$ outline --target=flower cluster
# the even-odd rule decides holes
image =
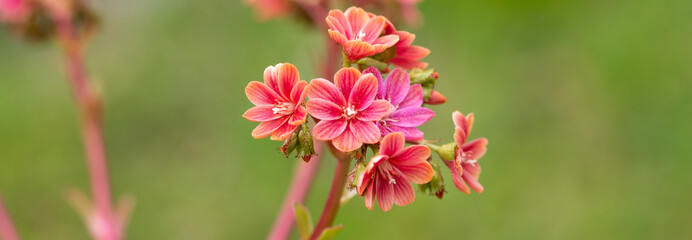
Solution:
[[[349,174],[349,187],[365,199],[365,206],[369,209],[373,208],[375,200],[383,211],[389,211],[394,205],[405,206],[414,201],[415,193],[412,184],[421,184],[420,189],[441,198],[445,192],[444,183],[438,165],[432,161],[431,152],[437,152],[444,164],[448,166],[453,177],[453,183],[462,193],[482,192],[484,187],[479,183],[480,165],[477,161],[485,154],[487,142],[485,138],[467,141],[474,120],[473,113],[466,116],[457,111],[453,113],[454,133],[454,142],[442,145],[434,145],[419,128],[435,116],[435,112],[425,106],[445,103],[447,98],[435,89],[440,75],[432,69],[427,69],[428,63],[421,60],[431,53],[427,48],[412,45],[416,35],[405,31],[398,31],[388,19],[356,7],[352,7],[343,12],[339,10],[330,10],[325,20],[328,27],[326,31],[330,37],[342,49],[344,64],[330,79],[316,78],[308,82],[301,80],[295,65],[285,63],[268,67],[264,73],[264,82],[250,82],[245,90],[248,99],[256,106],[248,110],[242,117],[259,124],[251,134],[256,138],[269,137],[273,140],[284,141],[281,151],[288,155],[294,148],[303,149],[296,154],[307,161],[314,154],[312,138],[327,143],[339,158],[356,159],[356,164]],[[364,156],[372,150],[372,156],[368,162]],[[412,4],[418,1],[405,1]],[[315,122],[310,123],[308,116]]]

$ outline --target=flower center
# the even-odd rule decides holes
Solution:
[[[378,169],[381,175],[386,179],[388,179],[390,185],[391,184],[397,184],[396,180],[394,176],[398,175],[396,170],[395,170],[393,166],[386,161],[379,163]]]
[[[276,104],[275,104],[273,108],[272,109],[273,113],[276,114],[289,115],[293,113],[295,108],[295,104],[286,102],[280,102]]]
[[[353,116],[357,114],[357,112],[352,105],[348,107],[344,108],[344,116],[349,119],[353,117]]]
[[[357,38],[358,40],[362,40],[365,36],[366,35],[362,30],[358,32]]]
[[[472,152],[470,151],[466,152],[462,152],[461,155],[461,162],[466,164],[470,164],[471,166],[475,166],[475,164],[477,161],[477,159],[471,159],[470,157],[472,154]]]

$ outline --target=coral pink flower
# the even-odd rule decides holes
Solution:
[[[396,31],[395,34],[399,36],[399,40],[394,46],[396,50],[395,56],[387,61],[392,64],[403,68],[410,69],[416,68],[425,69],[428,65],[428,63],[419,60],[423,58],[430,54],[430,50],[426,48],[419,46],[411,46],[411,45],[415,38],[415,34],[410,33],[405,31]]]
[[[293,7],[288,0],[246,0],[247,4],[255,9],[256,15],[262,20],[268,20],[274,18],[281,17],[287,15],[292,11]]]
[[[420,184],[424,184],[432,180],[434,173],[432,166],[426,161],[431,153],[429,148],[421,145],[411,146],[404,148],[405,140],[404,136],[400,133],[391,133],[384,137],[381,142],[379,154],[373,157],[368,164],[365,170],[359,178],[357,185],[358,194],[365,197],[365,206],[372,211],[375,198],[376,196],[378,204],[383,211],[388,211],[392,208],[394,203],[400,206],[405,206],[414,201],[415,197],[415,193],[413,188],[410,183]]]
[[[380,140],[380,132],[375,122],[380,120],[389,110],[390,104],[384,100],[375,100],[378,87],[377,79],[371,74],[361,74],[356,68],[342,68],[334,76],[334,84],[324,79],[313,79],[307,89],[309,99],[307,103],[308,111],[312,117],[322,120],[313,127],[313,136],[318,139],[324,141],[332,140],[332,144],[340,151],[347,152],[355,150],[361,147],[363,143],[375,144]]]
[[[423,100],[422,88],[420,84],[410,85],[410,78],[408,72],[400,68],[393,70],[384,81],[379,71],[375,67],[370,67],[362,73],[372,73],[378,80],[378,92],[375,99],[380,99],[387,100],[391,105],[390,111],[377,123],[383,137],[392,132],[401,132],[407,140],[422,140],[424,137],[424,133],[416,128],[429,120],[435,115],[433,111],[427,108],[421,107]]]
[[[16,23],[25,21],[31,13],[31,9],[29,3],[25,0],[0,0],[0,21],[12,23]]]
[[[393,46],[399,40],[399,36],[394,34],[382,36],[381,35],[386,25],[389,24],[388,20],[382,16],[376,16],[367,12],[361,8],[351,7],[344,13],[339,10],[331,10],[326,20],[330,29],[328,31],[331,38],[343,47],[345,53],[351,61],[380,53]]]
[[[289,63],[285,63],[267,67],[264,73],[264,83],[253,81],[248,84],[245,90],[248,99],[257,106],[246,111],[243,115],[244,118],[254,122],[262,122],[251,132],[254,138],[263,138],[271,135],[271,140],[284,140],[290,136],[298,126],[305,122],[307,115],[307,110],[302,105],[307,93],[305,89],[307,85],[306,81],[300,80],[299,74],[295,66]]]
[[[456,159],[449,161],[445,161],[446,165],[450,168],[455,186],[464,193],[469,194],[470,192],[469,187],[479,193],[483,192],[483,186],[477,181],[481,172],[481,166],[476,161],[486,153],[486,146],[488,142],[486,138],[476,139],[470,142],[466,142],[473,125],[474,118],[472,113],[465,117],[459,111],[453,112],[453,119],[455,126],[455,131],[454,138],[457,145],[456,152]]]
[[[400,6],[401,10],[401,14],[403,17],[406,23],[410,25],[415,25],[419,23],[420,19],[420,13],[419,13],[417,8],[417,4],[423,0],[397,0]]]

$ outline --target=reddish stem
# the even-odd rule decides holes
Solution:
[[[0,239],[7,240],[20,240],[19,236],[11,219],[3,204],[2,198],[0,195]]]
[[[346,155],[342,153],[332,151],[332,153],[337,159],[337,163],[332,183],[329,194],[320,218],[314,229],[310,239],[314,240],[319,238],[324,230],[332,225],[341,204],[341,197],[345,186],[347,175],[349,170],[350,158]]]
[[[84,146],[91,184],[92,196],[95,208],[91,219],[87,219],[91,233],[95,239],[104,240],[117,240],[121,238],[120,228],[115,220],[112,207],[108,169],[103,138],[103,129],[101,115],[101,100],[99,95],[95,93],[89,84],[81,48],[82,43],[73,26],[70,18],[58,13],[52,15],[57,25],[57,34],[60,39],[65,51],[68,76],[72,87],[76,103],[80,113]]]

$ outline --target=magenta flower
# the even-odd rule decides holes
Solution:
[[[416,128],[432,118],[435,114],[432,110],[422,107],[423,99],[422,86],[419,84],[410,85],[410,78],[407,72],[400,68],[394,69],[387,77],[384,81],[379,71],[375,67],[370,67],[362,73],[372,73],[378,80],[378,92],[375,99],[387,100],[391,105],[390,110],[381,120],[377,121],[382,137],[392,132],[400,132],[405,136],[406,140],[422,140],[424,137],[424,133]]]
[[[393,46],[399,40],[399,36],[394,34],[381,36],[384,29],[388,22],[388,20],[382,16],[376,16],[360,8],[355,7],[351,7],[344,13],[339,10],[331,10],[326,20],[330,29],[328,31],[331,38],[343,47],[345,53],[351,61],[357,60],[364,57],[371,56],[384,51],[388,48]]]
[[[455,154],[456,156],[454,160],[448,161],[445,160],[446,165],[450,168],[455,186],[464,193],[470,194],[469,187],[479,193],[483,192],[483,186],[477,181],[481,172],[481,166],[476,161],[486,153],[486,146],[488,142],[486,138],[476,139],[470,142],[466,142],[473,125],[474,118],[472,113],[465,117],[459,111],[453,112],[453,119],[455,126],[455,131],[454,138],[457,145]]]
[[[323,141],[331,140],[334,147],[343,152],[349,152],[360,148],[363,143],[374,144],[380,140],[380,132],[375,122],[380,120],[389,110],[390,104],[383,100],[375,100],[378,87],[377,79],[371,74],[362,74],[354,68],[342,68],[334,76],[334,84],[327,80],[319,78],[312,80],[307,90],[309,99],[307,105],[309,114],[321,121],[313,127],[313,137]]]
[[[26,0],[0,0],[0,21],[11,23],[17,23],[25,21],[31,13],[31,8],[29,4]]]
[[[264,73],[264,83],[253,81],[247,85],[245,92],[249,100],[256,106],[246,111],[243,115],[244,118],[254,122],[262,122],[252,131],[252,136],[257,139],[266,137],[271,135],[271,140],[284,140],[290,136],[298,126],[305,122],[307,115],[307,110],[302,105],[307,93],[305,89],[307,85],[306,81],[300,80],[299,74],[295,66],[289,63],[285,63],[267,67]]]
[[[388,211],[392,208],[394,203],[400,206],[405,206],[414,201],[415,197],[415,193],[413,188],[410,183],[420,184],[424,184],[432,180],[434,174],[432,166],[426,161],[431,153],[429,148],[421,145],[411,146],[404,148],[405,140],[404,136],[400,133],[391,133],[384,137],[381,142],[379,154],[373,157],[368,164],[364,172],[359,177],[357,184],[358,195],[365,196],[365,206],[372,211],[375,198],[377,198],[378,204],[383,211]]]

